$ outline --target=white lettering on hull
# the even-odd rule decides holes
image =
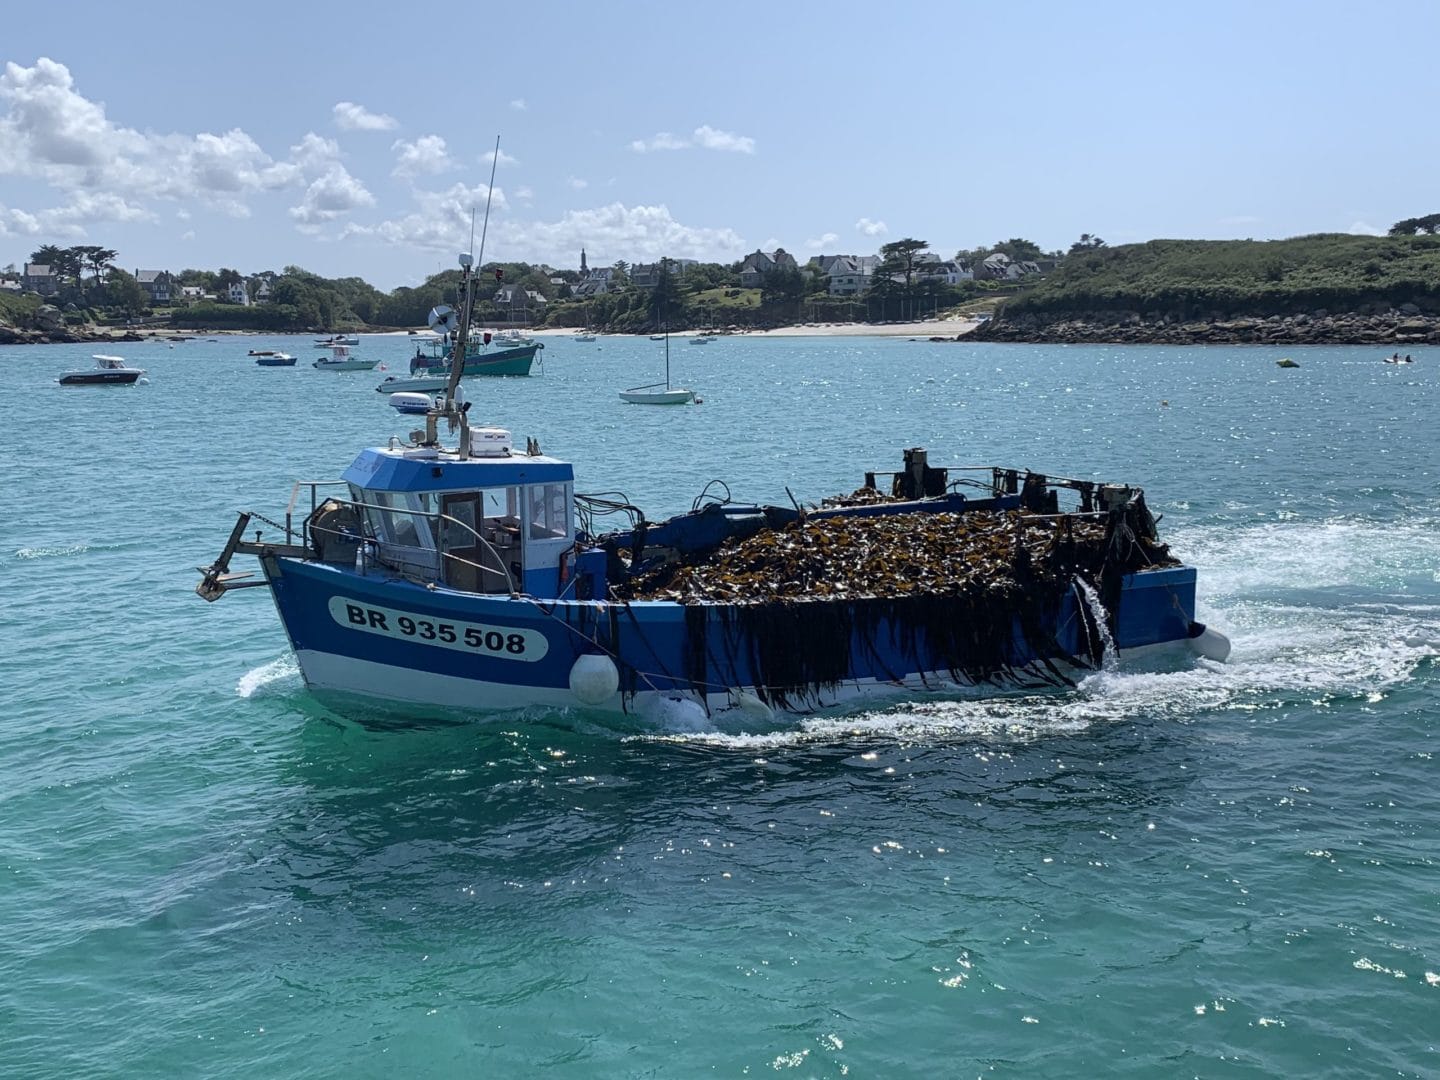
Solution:
[[[543,634],[532,630],[455,621],[442,621],[414,613],[381,607],[335,595],[328,603],[328,610],[335,622],[345,628],[410,642],[440,647],[493,658],[529,662],[540,661],[548,651],[548,641]]]

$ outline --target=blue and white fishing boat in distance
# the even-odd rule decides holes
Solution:
[[[446,304],[431,311],[432,335],[417,341],[415,354],[410,360],[410,376],[389,376],[376,387],[377,393],[433,393],[444,390],[449,381],[454,342],[458,339],[458,315]],[[489,332],[467,333],[468,343],[462,377],[487,376],[528,376],[544,343],[537,342],[515,345],[497,345]]]
[[[736,709],[763,719],[779,711],[807,712],[878,694],[911,695],[960,687],[1067,685],[1111,656],[1174,648],[1223,661],[1229,642],[1195,621],[1196,571],[1168,555],[1138,487],[1045,477],[1019,469],[933,469],[924,450],[909,450],[887,488],[871,472],[855,494],[813,509],[711,502],[659,523],[623,502],[575,493],[575,467],[529,441],[520,449],[505,429],[469,426],[469,407],[455,400],[463,360],[457,347],[446,394],[409,438],[363,449],[337,482],[295,484],[283,524],[243,512],[195,591],[211,602],[236,588],[268,587],[308,688],[321,692],[476,714],[525,707],[623,712],[686,707],[713,715]],[[700,586],[705,569],[747,545],[778,561],[749,595],[727,569]],[[874,545],[852,542],[857,529],[888,545],[868,579],[845,578],[842,556]],[[593,523],[604,514],[628,514],[627,527],[601,534]],[[229,569],[237,553],[258,558],[260,578]],[[955,554],[929,564],[915,552],[936,547]]]

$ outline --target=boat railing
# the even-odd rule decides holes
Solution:
[[[321,481],[302,481],[295,482],[285,513],[285,527],[287,543],[293,543],[295,539],[295,531],[293,527],[293,518],[296,506],[299,500],[302,488],[309,488],[310,496],[310,509],[304,520],[306,524],[319,506],[318,491],[319,487],[348,487],[347,483],[341,480]],[[300,538],[302,543],[308,543],[308,537],[304,532],[305,525],[303,523]]]
[[[445,513],[382,505],[332,497],[326,501],[360,511],[372,510],[378,513],[403,515],[431,522],[432,534],[436,539],[435,549],[441,560],[448,560],[483,571],[494,572],[497,567],[504,576],[508,592],[513,596],[520,593],[506,560],[497,547],[470,524]],[[477,547],[493,557],[495,565],[489,566],[475,562],[444,548],[439,542],[441,521],[455,526],[475,539]],[[306,547],[315,548],[310,532],[310,521],[319,505],[317,488],[327,486],[347,486],[344,481],[296,482],[286,515],[287,542],[291,542],[291,524],[294,507],[302,487],[309,487],[311,494],[311,515],[307,516],[302,526],[301,541]],[[407,546],[386,542],[369,532],[368,518],[363,512],[360,516],[362,523],[360,555],[362,573],[367,556],[367,545],[376,548],[403,548]],[[391,560],[404,563],[404,567],[396,567],[428,572],[431,568],[429,560],[424,563]],[[443,582],[444,574],[438,573],[437,581]]]
[[[953,490],[961,486],[976,487],[987,490],[992,496],[1015,495],[1033,481],[1039,481],[1045,489],[1068,489],[1078,493],[1081,501],[1080,512],[1088,515],[1097,504],[1105,506],[1112,498],[1123,504],[1144,493],[1137,487],[1037,473],[1031,470],[979,465],[933,466],[923,463],[925,468],[942,475],[947,490]],[[865,473],[867,486],[875,487],[875,477],[897,478],[907,475],[904,470],[869,472]],[[975,476],[952,477],[955,473],[988,474],[988,480]]]

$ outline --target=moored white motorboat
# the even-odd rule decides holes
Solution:
[[[145,369],[129,367],[122,357],[103,354],[92,354],[97,366],[91,369],[69,371],[62,373],[58,380],[60,384],[66,386],[89,385],[132,385],[146,375]]]
[[[430,394],[414,392],[396,392],[390,394],[388,404],[400,413],[410,415],[424,415],[435,407],[435,400]]]
[[[380,360],[365,360],[355,356],[350,351],[349,345],[335,345],[331,347],[331,356],[327,358],[320,358],[313,362],[314,367],[321,370],[342,371],[364,371],[373,370],[378,364]]]

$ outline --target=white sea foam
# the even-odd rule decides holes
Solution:
[[[252,669],[241,676],[236,686],[236,692],[239,697],[247,699],[277,684],[294,682],[300,675],[298,665],[292,655],[287,654],[270,662]]]
[[[84,553],[88,550],[88,545],[84,544],[65,545],[44,547],[30,547],[18,549],[15,553],[15,559],[37,559],[66,556]]]
[[[1440,553],[1430,522],[1369,523],[1344,520],[1314,524],[1192,530],[1174,549],[1200,564],[1200,593],[1217,597],[1213,604],[1201,602],[1198,618],[1231,637],[1234,651],[1226,664],[1195,660],[1176,670],[1145,669],[1130,663],[1088,674],[1070,691],[948,694],[858,713],[799,718],[781,730],[736,733],[740,720],[723,720],[715,727],[658,723],[653,738],[756,750],[865,737],[901,741],[959,739],[1022,741],[1142,718],[1203,721],[1207,713],[1258,710],[1287,700],[1380,699],[1440,659],[1440,597],[1399,591],[1390,599],[1339,606],[1305,603],[1312,590],[1341,586],[1373,589],[1377,583],[1440,572]]]

